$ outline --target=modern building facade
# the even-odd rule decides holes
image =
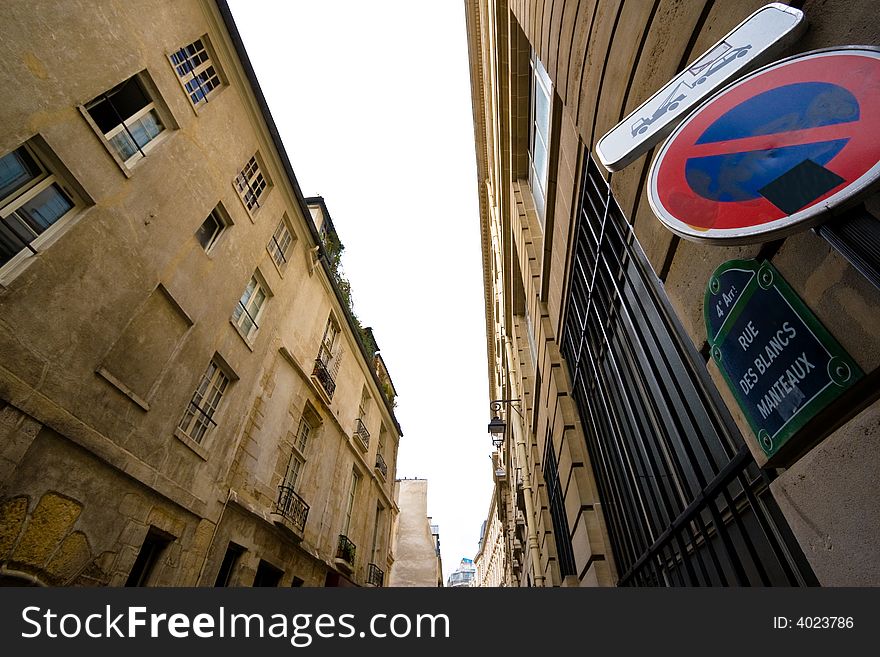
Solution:
[[[381,585],[393,560],[390,549],[396,455],[401,431],[393,413],[395,392],[370,330],[358,326],[339,287],[335,258],[341,248],[323,198],[304,199],[226,3],[189,0],[175,3],[77,4],[7,2],[2,41],[9,64],[1,73],[4,88],[19,90],[0,105],[0,177],[2,184],[0,291],[0,575],[5,582],[62,585],[268,586]]]
[[[475,578],[476,572],[473,560],[466,558],[462,558],[460,564],[447,580],[447,587],[454,588],[458,588],[471,587],[475,585]]]
[[[600,138],[762,5],[756,2],[466,0],[480,206],[490,391],[505,429],[493,466],[498,495],[497,509],[514,586],[811,585],[880,584],[880,511],[869,491],[878,468],[880,344],[874,326],[880,304],[877,243],[880,196],[870,196],[816,228],[769,241],[722,246],[679,238],[660,223],[649,205],[647,180],[656,147],[613,175],[598,163],[596,145]],[[732,260],[769,262],[866,375],[838,400],[790,439],[800,448],[769,464],[710,351],[704,318],[704,294],[717,267]],[[808,18],[810,30],[778,57],[829,47],[880,42],[873,2],[795,2]]]
[[[394,555],[394,563],[389,576],[388,587],[435,587],[442,586],[442,565],[440,549],[439,526],[431,523],[431,517],[427,515],[428,480],[424,479],[398,479],[394,486],[394,500],[398,509],[392,540],[392,551]]]

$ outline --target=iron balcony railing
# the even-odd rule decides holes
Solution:
[[[292,523],[294,527],[302,533],[304,530],[310,506],[293,490],[292,486],[280,485],[278,499],[275,506],[275,513],[279,514]]]
[[[365,451],[369,446],[369,442],[370,434],[363,422],[361,418],[357,418],[354,432],[354,436],[358,438],[362,444]]]
[[[367,578],[367,583],[376,587],[382,587],[384,580],[384,571],[379,568],[375,563],[371,563],[368,565]]]
[[[377,453],[375,466],[379,471],[382,474],[383,478],[387,478],[387,466],[384,458],[381,453]]]
[[[355,561],[356,551],[356,547],[346,535],[340,533],[339,537],[336,558],[344,561],[353,566]]]
[[[336,385],[333,376],[324,360],[319,356],[315,361],[313,372],[313,376],[317,379],[326,392],[328,397],[332,399]]]

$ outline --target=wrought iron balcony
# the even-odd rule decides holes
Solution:
[[[367,584],[377,587],[382,587],[384,582],[384,571],[379,568],[375,563],[371,563],[368,565],[367,576]]]
[[[379,472],[382,475],[383,479],[387,478],[387,467],[386,463],[382,454],[377,452],[376,456],[376,460],[375,467]]]
[[[352,569],[353,571],[356,553],[356,547],[346,535],[340,534],[339,536],[336,557],[337,563],[342,562],[340,565],[347,565],[350,572]]]
[[[369,448],[369,442],[370,434],[363,422],[361,418],[357,418],[355,426],[354,435],[359,441],[365,451]]]
[[[285,525],[288,525],[301,538],[304,530],[309,510],[309,506],[294,490],[291,486],[285,485],[280,485],[278,498],[274,508],[273,513],[281,517]]]
[[[335,381],[325,361],[320,358],[320,357],[316,358],[312,376],[316,378],[330,399],[332,399],[336,386]]]

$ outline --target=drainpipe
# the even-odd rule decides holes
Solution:
[[[226,509],[234,493],[233,489],[230,487],[228,490],[225,502],[224,502],[217,520],[213,529],[210,541],[206,549],[205,553],[196,581],[195,586],[199,586],[212,548],[213,548],[217,533]]]

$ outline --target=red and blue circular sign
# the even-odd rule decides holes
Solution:
[[[649,199],[652,209],[670,230],[683,237],[697,241],[722,240],[730,244],[770,240],[804,228],[820,220],[823,214],[862,193],[880,178],[880,48],[850,47],[809,52],[768,65],[720,91],[697,109],[673,132],[656,156],[649,175]]]

